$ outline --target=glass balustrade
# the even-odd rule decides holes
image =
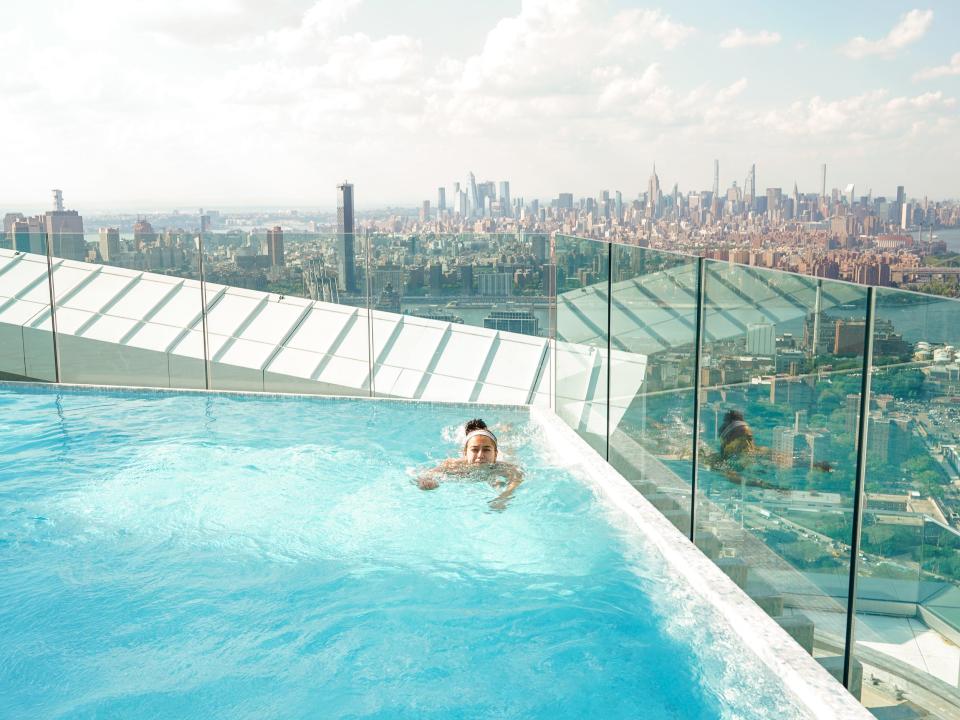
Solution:
[[[684,533],[690,534],[694,389],[694,350],[696,339],[698,276],[697,259],[631,246],[613,245],[611,249],[610,336],[610,432],[609,437],[610,463]]]
[[[50,270],[53,260],[47,256],[46,233],[26,229],[3,235],[3,245],[0,249],[0,380],[53,382],[57,381],[56,340],[52,328]]]
[[[607,458],[610,317],[609,312],[609,292],[610,244],[566,236],[556,236],[554,243],[554,256],[556,267],[555,412],[602,456]]]
[[[188,388],[206,388],[202,298],[199,259],[199,241],[196,234],[182,230],[156,231],[140,223],[130,235],[115,228],[101,228],[97,235],[54,234],[53,280],[61,381],[72,383]]]

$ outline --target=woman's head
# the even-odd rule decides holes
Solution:
[[[719,429],[719,437],[722,456],[726,457],[739,454],[754,448],[754,439],[752,431],[739,410],[730,410],[725,415]]]
[[[496,438],[482,419],[477,418],[467,422],[465,426],[466,435],[463,452],[465,460],[470,464],[492,463],[496,461],[498,451]]]

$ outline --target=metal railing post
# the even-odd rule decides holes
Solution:
[[[48,286],[50,301],[51,323],[55,376],[55,382],[59,384],[61,381],[61,370],[57,323],[56,320],[56,298],[52,264],[52,240],[50,232],[44,233],[46,248],[47,270]]]
[[[204,273],[203,256],[204,252],[203,231],[198,232],[198,268],[200,283],[202,336],[204,364],[205,390],[211,390],[211,373],[207,317],[207,301],[205,280]]]
[[[857,454],[852,525],[850,570],[848,589],[847,620],[846,624],[842,684],[849,689],[855,637],[855,622],[858,568],[858,559],[862,527],[862,515],[865,504],[864,496],[867,453],[873,349],[875,303],[875,288],[871,286],[867,288],[865,324],[864,352],[857,436]]]
[[[689,539],[695,543],[696,513],[696,500],[698,484],[700,421],[701,370],[702,362],[702,342],[704,318],[704,308],[706,271],[705,258],[701,256],[697,260],[697,281],[696,316],[694,353],[693,414],[691,485],[690,526]]]
[[[608,276],[607,291],[607,368],[606,409],[605,448],[605,459],[609,464],[610,456],[610,403],[612,391],[612,356],[611,352],[612,340],[612,329],[611,325],[612,311],[612,243],[607,243],[607,272]]]

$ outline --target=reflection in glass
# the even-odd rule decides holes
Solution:
[[[866,289],[858,286],[707,261],[705,282],[700,441],[696,527],[697,544],[836,676],[842,672],[852,533],[853,483],[855,475],[856,427],[865,337]]]
[[[960,472],[960,409],[960,366],[956,352],[960,344],[960,301],[880,288],[876,297],[872,386],[868,420],[865,504],[857,591],[856,656],[872,675],[892,679],[876,684],[876,704],[892,704],[898,700],[894,685],[905,688],[912,672],[931,693],[957,690],[960,634],[960,522],[957,482]]]
[[[690,498],[694,389],[694,347],[696,327],[697,260],[631,246],[613,245],[611,259],[612,275],[611,304],[610,462],[686,535],[690,530]]]
[[[556,281],[557,285],[555,407],[556,413],[603,456],[607,456],[607,397],[608,393],[609,277],[610,244],[558,235],[555,240]]]

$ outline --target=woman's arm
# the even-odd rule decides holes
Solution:
[[[501,463],[506,472],[507,485],[503,491],[494,499],[490,501],[489,505],[494,509],[501,510],[505,509],[507,500],[512,496],[514,491],[523,481],[523,474],[519,467],[511,464]]]

